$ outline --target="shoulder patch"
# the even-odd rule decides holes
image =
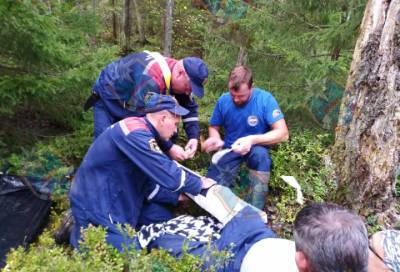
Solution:
[[[129,118],[124,119],[120,121],[119,122],[120,126],[124,134],[127,135],[133,131],[138,130],[144,130],[149,131],[149,129],[146,124],[143,118],[135,117],[131,117]]]
[[[274,118],[278,117],[281,113],[282,112],[278,109],[275,109],[272,113],[272,117]]]
[[[149,143],[149,146],[152,151],[159,153],[163,153],[157,143],[155,139],[153,138],[154,139],[150,139],[148,143]]]

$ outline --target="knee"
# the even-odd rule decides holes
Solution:
[[[221,166],[211,165],[208,170],[206,176],[207,177],[215,180],[218,184],[229,187],[233,185],[235,179],[236,173],[236,169],[232,170],[229,166]]]
[[[251,150],[249,156],[247,160],[248,167],[251,169],[261,171],[265,171],[269,172],[271,167],[272,162],[268,149],[264,147],[260,146],[253,146]]]

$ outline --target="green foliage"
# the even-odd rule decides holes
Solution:
[[[61,247],[56,245],[49,231],[45,232],[40,238],[38,242],[30,247],[26,253],[22,246],[8,254],[6,271],[96,271],[122,271],[123,265],[123,259],[116,249],[105,243],[105,237],[106,233],[104,229],[91,227],[83,234],[85,241],[83,245],[84,250],[82,254],[77,251],[73,251],[68,248]]]
[[[16,112],[27,108],[34,112],[39,112],[44,117],[72,127],[77,124],[81,118],[81,106],[84,99],[90,92],[90,88],[100,69],[112,59],[116,57],[117,48],[93,43],[101,28],[98,18],[89,11],[79,9],[74,6],[51,1],[51,10],[43,2],[19,1],[2,1],[0,5],[0,15],[2,19],[0,23],[0,38],[3,42],[0,51],[0,112],[4,117],[11,116]]]
[[[207,30],[206,23],[210,16],[207,11],[191,8],[191,1],[183,0],[174,1],[174,17],[173,26],[174,32],[172,48],[172,55],[176,58],[181,58],[194,55],[198,56],[202,56],[203,50],[204,36]]]
[[[32,176],[48,178],[54,178],[59,179],[65,176],[70,170],[70,168],[66,167],[56,154],[58,153],[53,147],[42,143],[38,143],[32,150],[26,151],[20,154],[13,154],[9,157],[7,161],[9,165],[8,173],[17,175],[26,176]]]
[[[295,191],[280,179],[280,175],[292,175],[300,182],[306,201],[326,201],[335,198],[336,187],[329,179],[322,161],[326,150],[332,142],[332,135],[311,129],[317,124],[306,107],[312,97],[322,97],[327,81],[332,80],[344,87],[358,30],[366,0],[336,1],[251,1],[250,5],[238,0],[222,1],[225,9],[213,17],[205,11],[193,8],[191,0],[175,0],[172,56],[179,58],[189,55],[203,56],[209,67],[210,74],[206,88],[206,96],[199,101],[202,135],[207,135],[207,124],[215,103],[221,93],[227,91],[227,76],[235,64],[240,47],[246,48],[247,64],[252,68],[256,85],[271,91],[279,102],[290,125],[291,139],[272,150],[273,166],[268,199],[268,209],[274,229],[285,237],[291,237],[291,226],[300,207],[295,201]],[[78,166],[92,142],[93,120],[91,111],[82,115],[81,106],[99,72],[105,65],[118,57],[120,46],[110,45],[111,12],[116,11],[120,25],[122,1],[116,1],[116,7],[110,7],[110,1],[97,1],[96,11],[90,7],[91,1],[56,1],[0,0],[0,39],[2,43],[0,50],[0,115],[7,119],[23,109],[28,119],[33,113],[44,119],[49,119],[64,127],[74,128],[71,133],[46,141],[37,142],[33,149],[27,148],[1,160],[2,167],[9,165],[9,174],[42,176],[59,179]],[[185,253],[177,260],[163,250],[149,253],[128,249],[121,254],[105,243],[105,229],[91,227],[85,232],[82,253],[55,245],[51,233],[61,222],[61,212],[68,208],[69,203],[65,195],[55,199],[50,226],[28,250],[19,247],[9,255],[6,271],[199,271],[204,260]],[[165,10],[165,1],[149,0],[140,3],[146,37],[150,43],[143,46],[136,43],[131,51],[146,49],[162,51],[163,18]],[[205,174],[211,158],[210,154],[200,153],[194,159],[184,162],[188,167]],[[370,233],[381,229],[377,216],[372,215],[366,218]],[[212,252],[212,256],[219,260],[214,270],[231,256],[227,253]],[[0,152],[7,147],[8,142],[0,138]],[[400,176],[397,176],[396,192],[400,195]],[[128,236],[135,233],[125,226]],[[180,144],[186,140],[181,136]]]
[[[90,117],[86,122],[82,122],[80,127],[78,128],[72,133],[68,135],[58,137],[50,142],[37,142],[32,149],[27,150],[23,149],[23,151],[19,153],[13,153],[0,161],[0,168],[6,170],[8,174],[27,176],[40,177],[46,179],[51,179],[62,180],[65,176],[73,171],[73,169],[78,167],[93,140],[93,122]]]
[[[293,223],[297,212],[301,207],[295,202],[296,198],[296,194],[295,190],[284,182],[280,177],[281,175],[294,176],[301,186],[305,202],[319,202],[328,201],[334,199],[336,187],[334,183],[328,179],[328,171],[325,167],[323,161],[323,157],[331,141],[330,134],[317,134],[311,130],[300,131],[291,131],[290,141],[280,144],[278,148],[272,151],[273,166],[270,182],[270,190],[271,194],[268,198],[269,203],[271,203],[273,215],[273,220],[281,234],[285,236],[290,235],[291,232],[287,225]]]
[[[93,141],[93,119],[92,112],[90,112],[85,115],[85,119],[75,131],[71,134],[59,137],[53,142],[54,147],[58,152],[63,159],[63,160],[76,167],[78,167],[80,163]]]
[[[192,5],[192,1],[186,0],[174,1],[173,20],[173,37],[171,53],[172,56],[177,59],[193,55],[202,56],[203,50],[204,36],[207,30],[206,27],[206,23],[210,15],[206,11],[193,8]],[[150,1],[146,1],[145,7],[143,7],[145,19],[146,33],[153,33],[157,35],[159,40],[163,41],[163,24],[159,24],[164,21],[165,11],[165,2],[152,0]],[[153,50],[163,51],[162,42],[156,40],[156,46]]]
[[[371,235],[379,231],[383,230],[382,226],[379,223],[378,217],[374,214],[370,213],[370,214],[365,220],[366,225],[368,230],[368,233]]]
[[[332,184],[327,180],[327,169],[325,169],[323,162],[323,157],[330,141],[329,134],[322,134],[316,135],[310,131],[300,131],[291,133],[290,142],[281,143],[277,149],[272,151],[273,167],[271,182],[271,188],[282,190],[289,187],[281,181],[280,176],[284,175],[295,176],[301,185],[306,199],[313,201],[320,202],[328,199],[328,191],[331,195]]]
[[[204,44],[205,58],[210,67],[210,79],[207,87],[209,91],[219,93],[226,91],[227,75],[235,64],[241,46],[247,51],[247,65],[252,68],[256,86],[262,87],[272,91],[284,109],[298,108],[306,105],[309,100],[314,97],[322,96],[327,78],[333,80],[341,86],[345,84],[357,33],[357,29],[360,24],[366,1],[257,1],[252,5],[248,5],[246,16],[236,20],[231,20],[227,18],[220,18],[209,25]]]
[[[119,252],[105,241],[106,237],[106,231],[100,227],[89,226],[82,234],[83,240],[80,244],[80,252],[67,247],[57,246],[51,236],[52,230],[46,230],[40,237],[38,242],[30,246],[27,252],[21,247],[11,251],[8,255],[5,271],[109,271],[139,271],[180,272],[199,271],[204,263],[204,259],[188,254],[186,250],[179,259],[170,256],[166,250],[154,250],[149,253],[132,249],[126,249],[122,252]],[[211,251],[210,255],[221,260],[216,263],[222,265],[230,255],[225,252]],[[215,271],[219,266],[214,266],[206,271]],[[134,230],[130,229],[131,234],[134,234]]]

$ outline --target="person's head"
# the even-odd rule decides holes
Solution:
[[[228,85],[230,94],[235,105],[241,106],[247,103],[251,96],[253,82],[252,73],[250,69],[244,66],[237,66],[230,72]]]
[[[179,94],[186,94],[188,95],[192,93],[198,97],[202,98],[204,94],[204,90],[203,86],[205,83],[208,76],[208,70],[207,66],[200,58],[194,57],[187,57],[183,59],[178,61],[174,66],[171,73],[171,86],[174,91]]]
[[[169,140],[177,130],[178,124],[179,126],[180,117],[189,113],[188,109],[181,107],[173,97],[166,95],[162,95],[154,93],[148,93],[145,98],[145,108],[146,116],[150,122],[158,132],[161,138],[165,140]]]
[[[368,259],[368,236],[366,228],[360,217],[335,204],[324,203],[322,204],[312,204],[305,207],[299,212],[295,220],[294,227],[294,237],[296,249],[296,263],[300,272],[306,271],[313,272],[334,272],[345,271],[358,272],[367,271]]]

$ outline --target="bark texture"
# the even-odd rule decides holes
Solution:
[[[141,45],[145,45],[147,42],[145,35],[145,34],[142,17],[140,10],[140,7],[138,3],[138,0],[132,0],[134,5],[137,22],[137,26],[139,35],[139,44]]]
[[[369,0],[365,12],[356,46],[350,71],[341,107],[338,125],[336,129],[336,140],[333,152],[333,156],[336,167],[336,175],[342,199],[354,209],[360,212],[367,211],[384,212],[393,207],[396,180],[396,176],[399,170],[400,161],[400,0]]]
[[[164,46],[164,50],[163,52],[164,56],[169,57],[171,56],[172,41],[173,23],[173,13],[174,1],[172,0],[167,0],[166,12],[165,29]]]
[[[245,48],[241,46],[239,50],[239,51],[237,59],[236,66],[241,66],[246,64],[247,53]]]
[[[115,11],[115,6],[116,8],[115,1],[117,0],[111,0],[112,10],[112,28],[113,38],[114,42],[117,42],[118,35],[117,22],[117,13]]]
[[[131,45],[132,25],[132,9],[131,0],[124,0],[124,25],[125,45],[125,50],[127,51],[130,49]]]

